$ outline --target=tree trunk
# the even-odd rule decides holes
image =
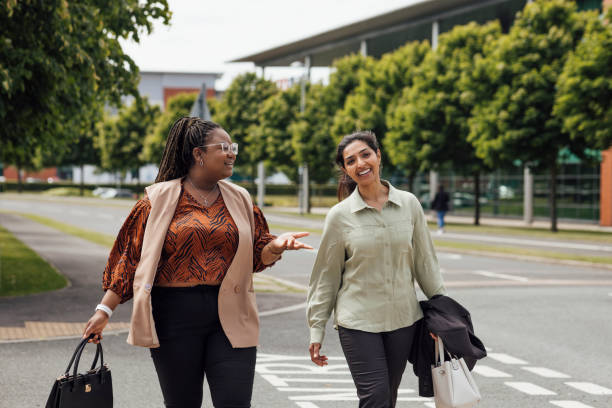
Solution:
[[[557,186],[557,169],[558,171],[556,160],[551,167],[550,182],[551,183],[550,190],[550,195],[551,217],[551,232],[558,232],[557,223],[557,196],[556,192]]]
[[[83,195],[84,197],[84,163],[81,162],[80,165],[81,178],[80,179],[80,187],[79,189],[81,198]]]
[[[480,219],[480,199],[479,201],[480,195],[480,176],[479,172],[475,172],[474,175],[474,194],[475,200],[474,225],[480,225],[479,221]]]
[[[308,197],[306,205],[306,213],[309,214],[311,213],[311,207],[312,193],[311,184],[312,183],[308,182]]]

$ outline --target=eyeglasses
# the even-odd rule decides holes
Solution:
[[[200,146],[198,147],[206,147],[220,145],[223,153],[227,154],[231,151],[234,155],[238,155],[238,145],[237,143],[233,143],[229,144],[226,142],[223,142],[219,143],[211,144]]]

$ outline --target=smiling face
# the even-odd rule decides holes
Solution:
[[[227,153],[223,152],[221,143],[226,143],[231,146],[232,140],[228,133],[221,128],[214,128],[208,135],[206,139],[207,148],[201,148],[197,147],[193,149],[193,153],[195,161],[194,166],[201,168],[201,175],[210,181],[217,181],[231,176],[233,172],[233,168],[236,156],[230,149]],[[200,161],[203,161],[203,166],[200,166]]]
[[[360,140],[355,140],[346,146],[342,154],[344,163],[343,170],[346,174],[360,186],[365,187],[371,183],[375,183],[379,181],[379,173],[381,158],[380,151],[375,151],[366,143]]]

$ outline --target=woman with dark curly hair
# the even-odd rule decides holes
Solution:
[[[214,407],[250,407],[258,342],[259,326],[252,275],[277,261],[285,250],[312,248],[296,240],[308,233],[285,233],[277,237],[270,234],[262,211],[252,204],[249,192],[225,180],[231,175],[239,147],[218,124],[193,117],[184,117],[175,122],[169,134],[155,185],[147,187],[144,199],[137,202],[118,235],[104,272],[103,287],[106,293],[84,330],[84,337],[96,334],[94,341],[101,339],[103,330],[117,305],[133,298],[133,309],[128,343],[149,348],[158,376],[166,407],[201,407],[204,377],[207,376]]]

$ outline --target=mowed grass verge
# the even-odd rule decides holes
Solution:
[[[59,289],[65,287],[68,283],[67,279],[56,271],[51,265],[44,260],[7,230],[0,226],[0,296],[17,296],[42,292]]]

